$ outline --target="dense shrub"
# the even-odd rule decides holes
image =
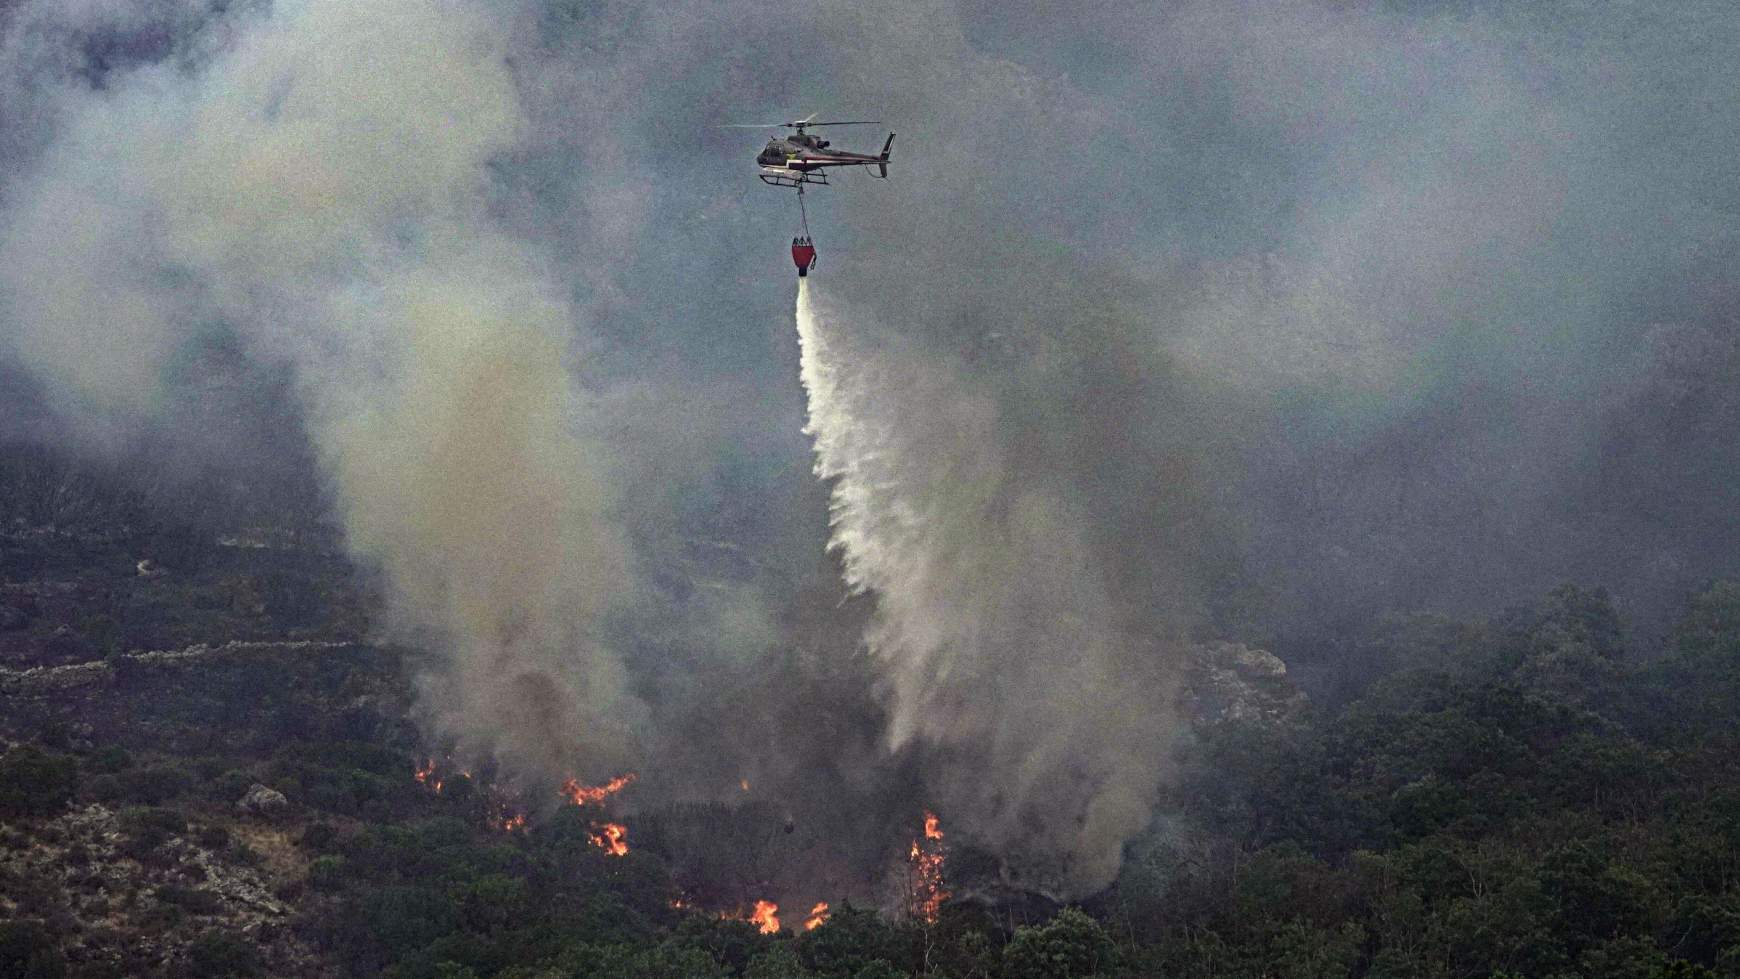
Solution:
[[[345,877],[345,861],[343,857],[335,855],[325,855],[316,858],[310,863],[308,871],[308,884],[318,890],[331,891],[342,887]]]
[[[112,774],[99,774],[87,780],[83,787],[83,795],[90,800],[107,804],[115,803],[121,799],[125,790],[118,778]]]
[[[103,747],[91,756],[89,765],[93,771],[109,773],[119,772],[132,766],[133,762],[132,756],[125,748],[115,745]]]
[[[122,854],[145,863],[161,863],[167,858],[162,848],[171,838],[187,832],[186,818],[176,810],[154,807],[129,807],[120,813],[120,823],[123,835],[119,847]]]
[[[28,920],[0,922],[0,975],[14,979],[62,979],[66,974],[67,963],[53,936],[41,922]]]
[[[194,840],[199,846],[212,850],[223,850],[229,847],[233,839],[231,832],[225,826],[215,823],[203,823],[194,828]]]
[[[153,895],[158,901],[181,908],[193,914],[208,915],[219,914],[223,909],[222,899],[216,894],[208,890],[171,884],[165,884],[156,888]]]
[[[242,798],[259,779],[245,770],[233,769],[223,772],[208,780],[203,794],[212,801],[232,804]]]
[[[234,979],[261,975],[262,965],[254,945],[242,937],[227,931],[213,930],[200,935],[188,945],[188,961],[190,972],[199,979]]]
[[[27,745],[13,749],[0,759],[0,815],[17,816],[46,814],[61,809],[70,798],[76,783],[76,763],[70,758]]]
[[[195,784],[193,776],[180,768],[171,766],[154,766],[121,772],[116,777],[121,789],[122,801],[148,806],[158,806],[177,798],[191,790]]]
[[[329,822],[312,822],[304,829],[298,841],[300,846],[316,852],[325,852],[334,848],[339,842],[338,830]]]

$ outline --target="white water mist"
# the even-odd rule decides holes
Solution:
[[[929,788],[945,819],[1002,858],[1012,883],[1070,896],[1109,884],[1120,864],[1122,844],[1146,827],[1171,733],[1171,685],[1156,648],[1121,631],[1085,537],[1085,517],[1061,491],[1027,484],[1001,448],[998,407],[946,363],[903,349],[896,335],[817,303],[808,281],[801,281],[795,311],[817,476],[832,481],[830,545],[840,552],[848,585],[877,598],[867,643],[880,669],[889,716],[888,745],[923,751]]]

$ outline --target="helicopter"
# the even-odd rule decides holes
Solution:
[[[805,119],[786,123],[749,125],[734,124],[724,128],[784,128],[794,130],[790,135],[772,136],[755,160],[760,166],[760,180],[772,186],[802,189],[805,184],[828,185],[827,168],[854,166],[874,168],[873,177],[886,178],[894,134],[890,133],[880,153],[873,155],[830,149],[831,142],[806,130],[825,126],[878,125],[877,121],[815,121],[814,114]]]
[[[731,124],[722,128],[782,128],[794,130],[788,135],[771,137],[756,159],[760,167],[759,178],[767,185],[797,189],[803,233],[792,240],[792,258],[801,279],[816,267],[817,255],[815,245],[809,233],[804,199],[805,185],[828,185],[827,168],[855,166],[874,169],[873,176],[886,179],[894,135],[890,133],[879,155],[871,155],[830,149],[831,141],[809,133],[808,129],[826,126],[879,125],[877,121],[815,121],[813,112],[808,118],[792,122],[754,125]]]

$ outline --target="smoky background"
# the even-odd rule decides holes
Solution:
[[[806,4],[395,3],[338,42],[330,3],[0,4],[0,160],[7,262],[0,276],[0,432],[9,444],[67,447],[132,479],[235,500],[237,522],[295,509],[380,574],[390,634],[439,651],[422,674],[430,729],[537,782],[637,766],[644,800],[726,799],[746,777],[866,881],[927,799],[971,815],[958,830],[1070,894],[1104,884],[1167,771],[1179,734],[1170,703],[1190,643],[1229,637],[1269,647],[1326,688],[1360,682],[1350,639],[1392,611],[1489,612],[1567,579],[1609,587],[1635,630],[1659,632],[1687,591],[1734,568],[1735,414],[1736,23],[1722,4],[1074,4]],[[856,378],[857,417],[884,426],[898,451],[888,478],[936,520],[905,552],[934,548],[943,576],[909,605],[957,634],[937,661],[971,664],[946,680],[899,681],[887,609],[841,584],[851,550],[829,552],[831,485],[817,480],[784,254],[797,206],[751,177],[757,136],[715,125],[801,117],[813,111],[883,119],[897,137],[890,181],[845,178],[808,198],[823,265],[814,284]],[[1140,773],[1131,816],[1106,838],[1080,839],[1071,807],[1007,802],[1046,797],[1014,764],[977,799],[948,793],[1031,718],[1058,771]],[[229,203],[262,200],[230,143],[239,131],[329,206],[319,221],[281,225],[307,202],[238,219]],[[1135,693],[1115,712],[1078,700],[1080,648],[1102,648]],[[454,539],[445,484],[523,503]],[[435,313],[457,307],[501,357],[480,359]],[[345,462],[397,449],[406,467],[379,481],[345,473]],[[444,84],[492,99],[463,113],[433,105]],[[527,606],[463,584],[485,578],[545,597]],[[271,113],[306,97],[310,127],[290,132]],[[999,609],[1031,603],[1045,629],[1015,629]],[[873,149],[882,134],[866,127],[829,134],[841,146]],[[424,523],[396,520],[412,488],[427,487]],[[1105,731],[1141,731],[1107,768]],[[472,446],[437,461],[417,445]],[[523,684],[496,688],[504,661]]]

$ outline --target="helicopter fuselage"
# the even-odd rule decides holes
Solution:
[[[885,177],[893,135],[891,133],[880,155],[861,154],[830,149],[830,141],[800,130],[788,136],[771,138],[756,159],[762,168],[762,180],[780,185],[805,182],[826,183],[819,171],[832,167],[856,166],[875,167],[877,177]]]

